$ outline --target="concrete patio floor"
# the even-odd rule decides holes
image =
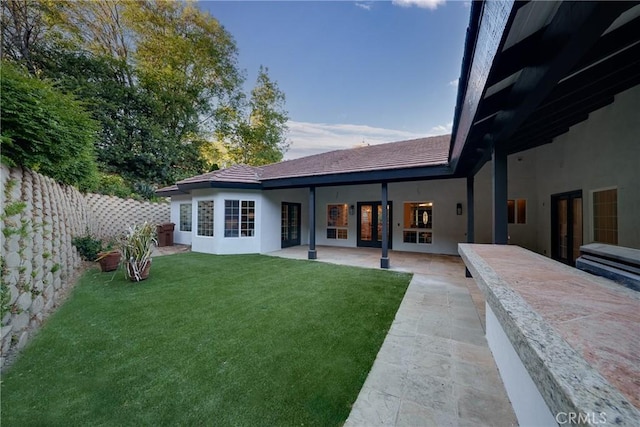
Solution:
[[[518,424],[484,335],[484,300],[473,279],[465,278],[465,267],[459,257],[390,251],[391,270],[415,273],[389,331],[347,420],[344,426],[511,426]],[[318,261],[369,268],[380,268],[380,249],[355,248],[317,247]],[[297,259],[306,259],[308,246],[298,246],[270,253],[268,255]]]

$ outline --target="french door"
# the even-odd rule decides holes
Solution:
[[[357,204],[358,208],[357,245],[364,247],[382,247],[382,206],[381,202],[360,202]],[[388,236],[389,248],[392,247],[391,231],[392,217],[392,202],[388,202],[387,208],[388,216]]]
[[[300,245],[301,241],[301,203],[291,203],[283,202],[281,209],[281,247],[283,248]]]
[[[552,195],[551,198],[551,255],[554,260],[570,265],[575,266],[575,261],[580,254],[579,249],[583,242],[582,190],[578,190],[570,192]]]

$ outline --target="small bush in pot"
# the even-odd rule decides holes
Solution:
[[[150,270],[152,260],[151,256],[154,246],[157,245],[156,234],[156,227],[146,221],[144,224],[130,226],[124,236],[121,243],[122,262],[124,267],[125,275],[132,281],[138,282],[147,278]]]
[[[96,260],[99,264],[102,272],[106,272],[113,271],[117,269],[120,263],[121,259],[121,254],[119,249],[113,249],[113,243],[108,243],[98,254]]]

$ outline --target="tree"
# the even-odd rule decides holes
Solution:
[[[43,46],[47,37],[48,21],[47,16],[49,12],[46,1],[24,0],[2,0],[2,46],[3,58],[22,63],[32,74],[38,70],[34,57],[34,52]]]
[[[81,103],[71,95],[61,92],[50,83],[29,75],[26,71],[4,61],[2,63],[0,100],[2,105],[1,114],[2,159],[5,164],[23,166],[47,175],[63,183],[77,186],[84,191],[90,190],[97,182],[97,171],[94,154],[94,141],[96,137],[97,124],[83,107]]]
[[[239,97],[239,101],[235,104],[219,109],[218,118],[217,136],[227,143],[229,154],[234,162],[257,166],[277,162],[281,160],[289,145],[286,139],[288,115],[284,108],[285,102],[285,95],[278,87],[276,82],[272,81],[268,75],[268,69],[261,66],[258,75],[255,87],[251,93],[251,99],[247,102],[243,97]]]

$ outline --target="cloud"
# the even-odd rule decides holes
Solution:
[[[289,150],[283,157],[287,160],[335,150],[352,148],[363,143],[370,145],[425,137],[444,134],[450,131],[452,124],[434,127],[431,132],[419,133],[391,129],[379,128],[365,125],[314,123],[306,122],[288,121],[289,133],[288,138],[291,143]]]
[[[403,7],[410,7],[415,6],[419,8],[423,8],[427,9],[434,10],[439,6],[445,3],[445,0],[392,0],[392,4]]]
[[[372,6],[371,3],[367,2],[357,2],[354,4],[358,7],[368,11],[371,10]]]
[[[442,135],[451,133],[452,129],[453,122],[450,122],[445,125],[438,125],[433,127],[430,131],[429,135]]]
[[[448,84],[449,86],[456,87],[457,89],[458,85],[459,79],[457,79],[450,81]]]

